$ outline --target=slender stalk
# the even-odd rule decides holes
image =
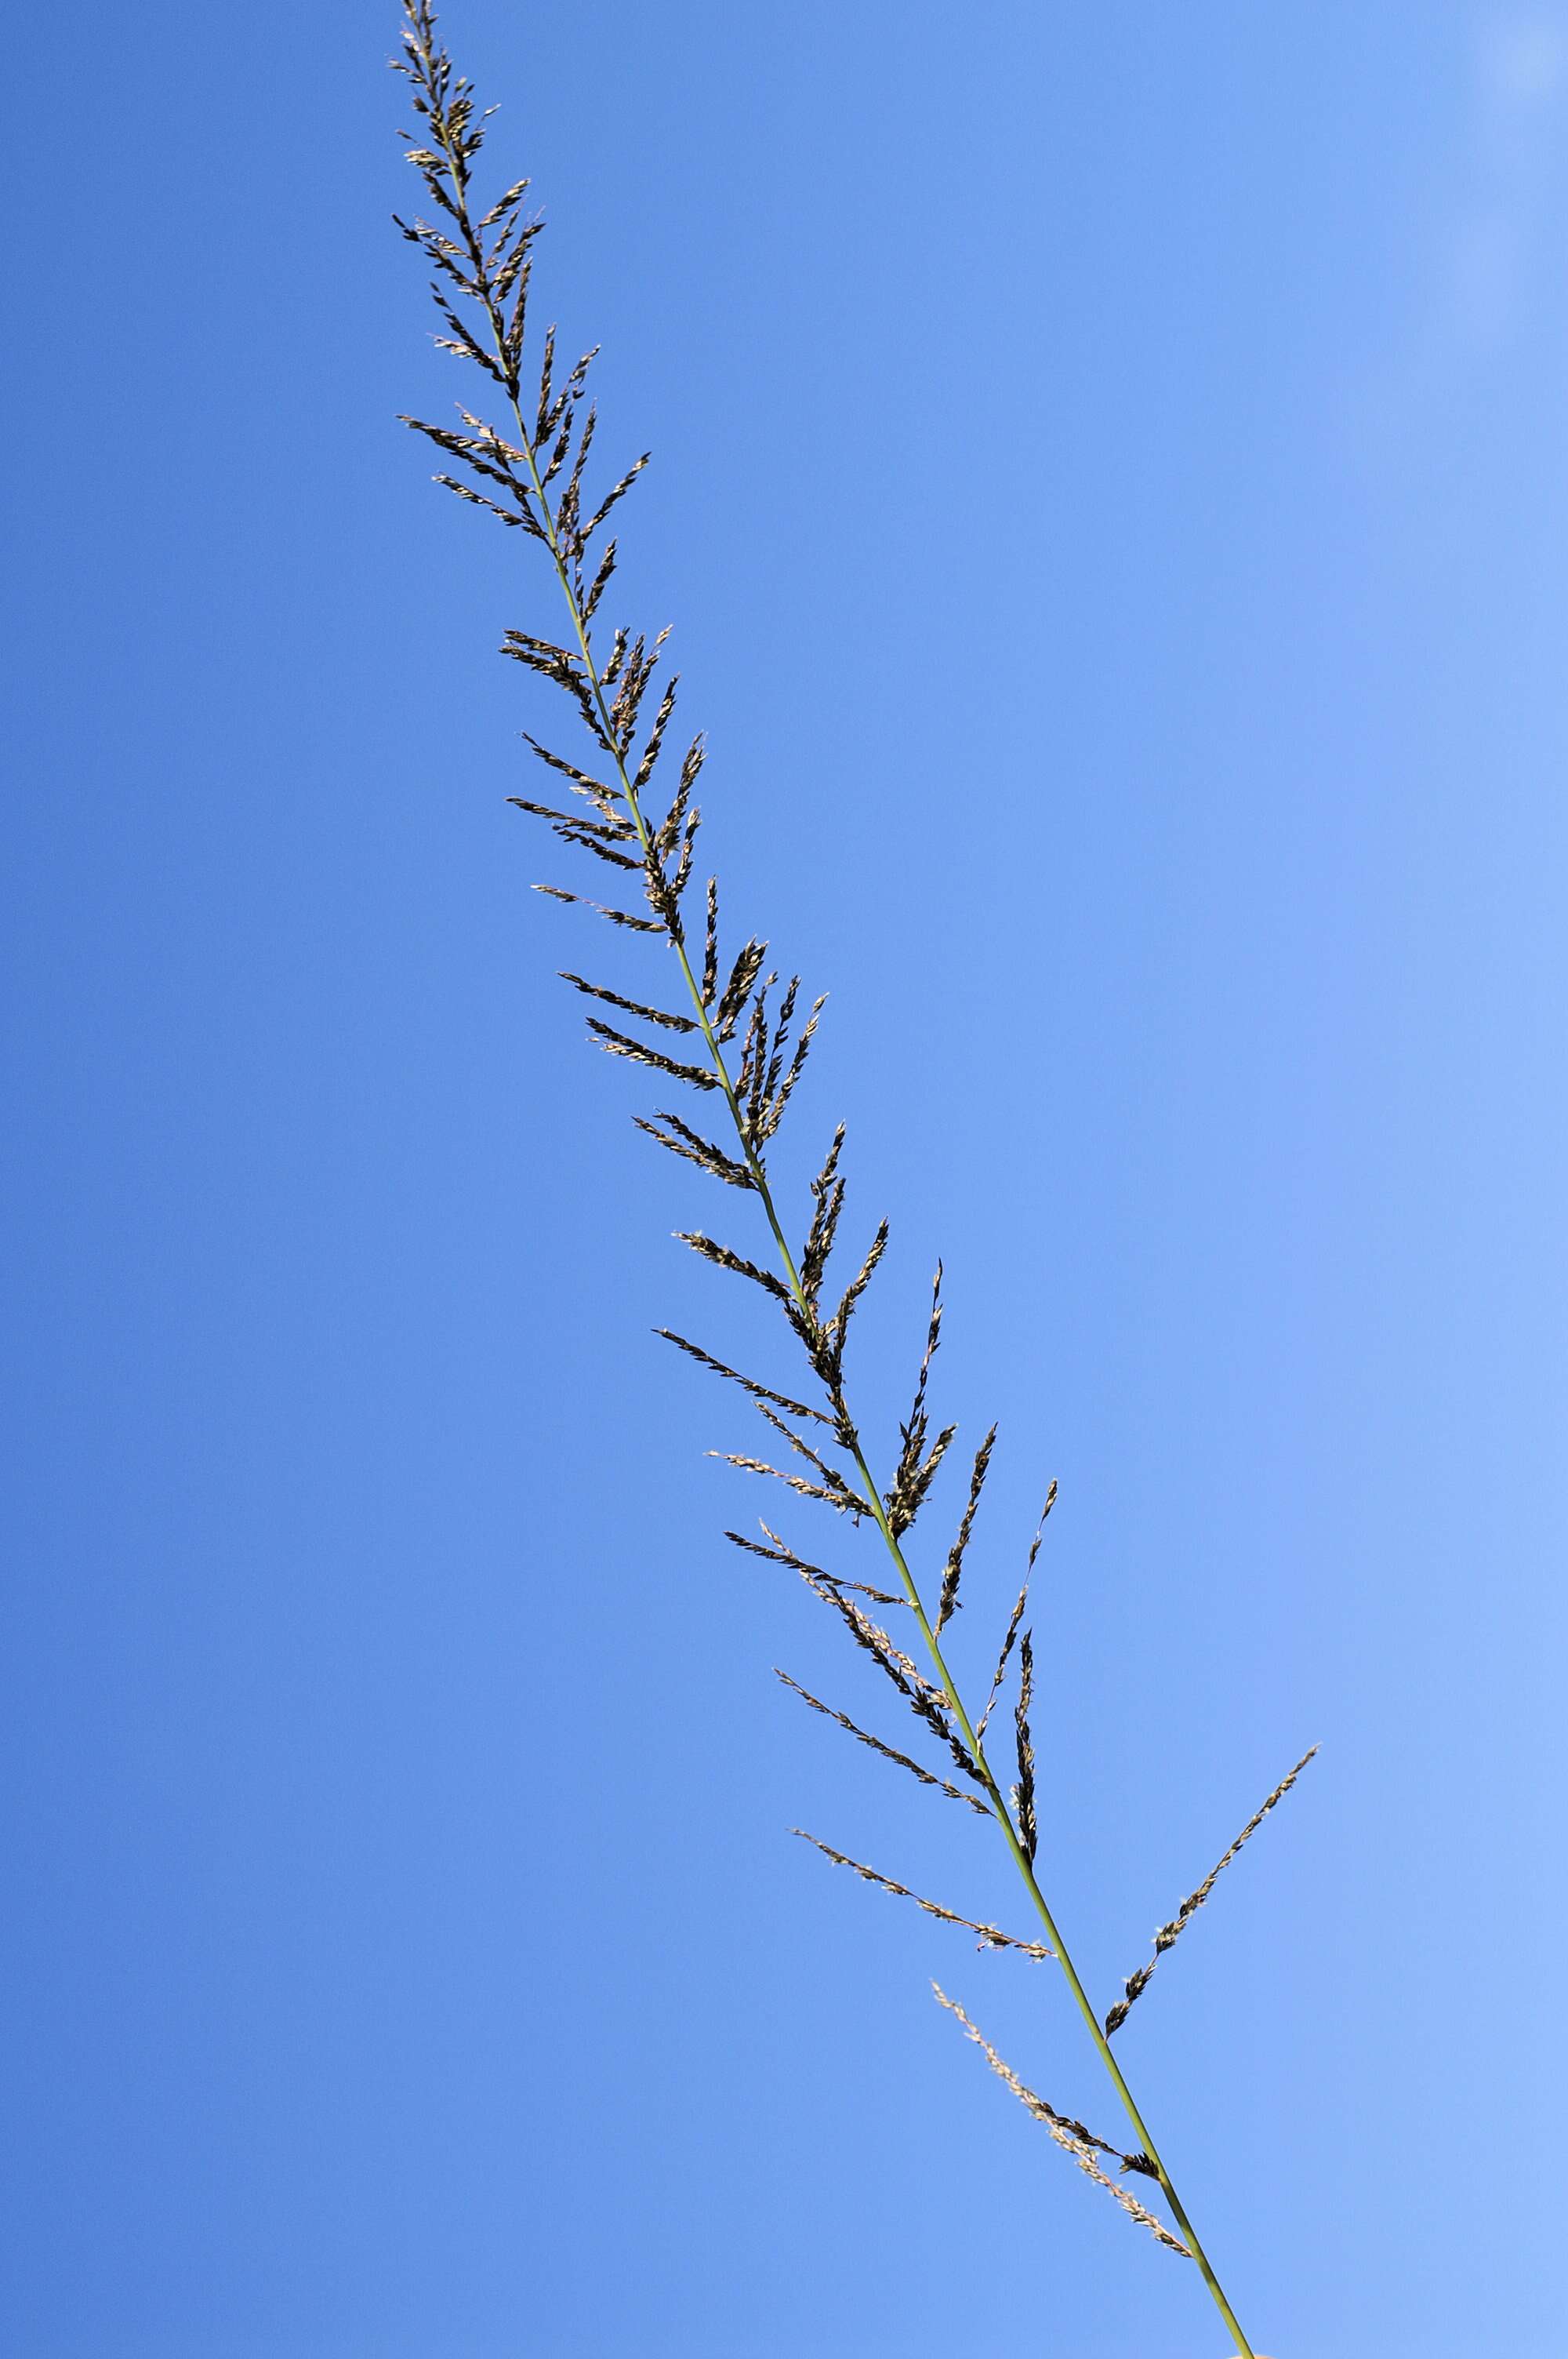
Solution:
[[[1256,2359],[1116,2060],[1037,1879],[1000,1786],[988,1762],[851,1420],[848,1448],[863,1486],[862,1505],[877,1526],[954,1718],[984,1783],[992,1813],[1100,2058],[1169,2204],[1173,2219],[1233,2339],[1239,2359]],[[468,161],[438,120],[431,128],[449,165],[458,199],[452,220],[469,255],[523,457],[589,689],[643,858],[652,853],[652,837],[633,777],[622,755],[589,637],[508,356],[503,320],[489,284],[483,252],[467,204]],[[807,1332],[818,1325],[773,1201],[765,1169],[750,1133],[724,1054],[679,930],[666,929],[709,1060],[727,1106],[752,1186],[760,1200],[792,1300]]]

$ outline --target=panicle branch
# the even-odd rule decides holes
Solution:
[[[1161,1956],[1173,1947],[1193,1915],[1206,1903],[1218,1877],[1295,1782],[1319,1749],[1314,1745],[1275,1788],[1200,1885],[1184,1898],[1174,1917],[1159,1929],[1153,1938],[1154,1955],[1125,1981],[1123,1997],[1112,2006],[1105,2021],[1107,2037],[1114,2037],[1152,1977]]]

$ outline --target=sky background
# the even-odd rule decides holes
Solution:
[[[735,922],[833,993],[798,1155],[850,1116],[851,1214],[894,1218],[857,1367],[868,1424],[886,1446],[944,1256],[951,1306],[938,1401],[973,1439],[994,1415],[1000,1464],[972,1553],[959,1667],[988,1662],[1047,1480],[1058,1478],[1037,1614],[1044,1875],[1100,2004],[1294,1758],[1324,1751],[1169,1960],[1119,2042],[1151,2121],[1256,2344],[1280,2359],[1557,2359],[1568,2343],[1558,2187],[1563,2037],[1564,614],[1568,613],[1568,8],[1402,0],[1029,6],[461,0],[445,29],[495,100],[495,168],[531,171],[551,223],[536,300],[573,348],[596,340],[609,454],[657,460],[627,512],[619,613],[678,626],[676,646]],[[7,440],[5,2350],[20,2359],[828,2359],[965,2348],[1077,2359],[1217,2359],[1226,2339],[1195,2275],[1077,2177],[930,2000],[933,1975],[1056,2104],[1116,2135],[1098,2068],[1048,1972],[965,1940],[851,1881],[788,1838],[796,1823],[959,1907],[1016,1919],[994,1848],[801,1711],[775,1661],[852,1710],[877,1708],[789,1577],[740,1557],[719,1536],[770,1504],[703,1452],[753,1447],[752,1425],[656,1325],[694,1329],[727,1357],[753,1330],[730,1288],[669,1241],[728,1210],[627,1115],[659,1100],[592,1054],[555,978],[590,959],[646,987],[636,951],[526,889],[560,872],[507,805],[547,693],[495,659],[503,627],[553,620],[532,552],[429,485],[429,455],[394,421],[471,395],[428,346],[421,269],[387,223],[416,194],[393,139],[392,5],[281,0],[35,16],[13,115]]]

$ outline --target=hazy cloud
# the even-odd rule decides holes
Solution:
[[[1449,244],[1448,289],[1451,327],[1467,342],[1488,346],[1505,338],[1524,304],[1534,238],[1548,196],[1568,84],[1568,16],[1557,9],[1506,12],[1482,26],[1476,46],[1473,147],[1465,190]]]

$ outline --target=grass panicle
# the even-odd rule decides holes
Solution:
[[[712,1453],[831,1512],[880,1549],[886,1588],[818,1566],[762,1524],[763,1541],[729,1534],[740,1549],[795,1572],[914,1715],[940,1772],[779,1674],[810,1708],[931,1788],[986,1819],[1045,1937],[1030,1942],[942,1906],[808,1836],[826,1857],[992,1946],[1054,1962],[1135,2134],[1125,2154],[1045,2104],[1002,2061],[954,2002],[938,1993],[999,2074],[1088,2175],[1166,2247],[1193,2260],[1243,2359],[1253,2353],[1108,2044],[1152,1968],[1141,1968],[1102,2027],[1037,1878],[1033,1637],[1023,1618],[1054,1484],[1035,1533],[1024,1581],[1002,1630],[978,1722],[946,1652],[964,1590],[966,1628],[979,1622],[969,1549],[996,1440],[993,1426],[976,1446],[957,1535],[922,1588],[925,1513],[958,1427],[934,1421],[929,1398],[945,1311],[938,1266],[912,1397],[884,1483],[872,1471],[881,1451],[849,1397],[849,1330],[887,1253],[889,1223],[878,1220],[859,1259],[842,1247],[845,1127],[838,1124],[796,1216],[782,1211],[769,1158],[808,1069],[826,1000],[770,966],[766,938],[727,939],[718,879],[699,875],[705,740],[678,729],[678,680],[664,669],[667,634],[600,619],[615,591],[621,506],[643,476],[647,452],[599,478],[598,417],[589,395],[594,352],[563,367],[552,327],[536,333],[530,308],[541,217],[528,206],[529,181],[512,180],[481,207],[475,185],[489,120],[443,49],[429,0],[405,0],[401,72],[418,124],[407,147],[428,212],[396,223],[428,268],[440,346],[480,388],[449,422],[406,419],[439,457],[438,484],[533,543],[551,607],[504,631],[500,650],[554,698],[570,738],[527,736],[554,799],[509,798],[577,868],[535,885],[545,897],[605,922],[627,951],[660,950],[665,980],[601,980],[566,969],[568,986],[589,1002],[588,1038],[603,1052],[701,1098],[703,1128],[670,1108],[633,1116],[644,1134],[707,1178],[744,1196],[755,1235],[732,1245],[695,1226],[678,1237],[722,1277],[739,1279],[781,1327],[801,1373],[783,1385],[745,1372],[731,1356],[665,1328],[657,1331],[687,1358],[745,1393],[785,1448],[786,1465],[733,1449]],[[985,1730],[1015,1670],[1016,1784],[1005,1789],[986,1752]],[[1155,1941],[1157,1958],[1206,1898],[1216,1877],[1299,1774],[1294,1771]],[[1152,2183],[1172,2215],[1169,2228],[1100,2168],[1102,2155]],[[860,1599],[910,1617],[906,1652]]]

